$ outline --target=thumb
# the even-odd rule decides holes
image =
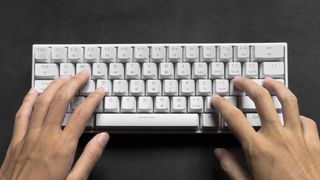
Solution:
[[[86,180],[94,166],[101,156],[106,145],[109,139],[109,135],[106,133],[99,133],[89,141],[80,157],[79,158],[72,169],[67,178],[68,179]]]
[[[215,155],[218,159],[222,168],[228,175],[232,180],[247,180],[251,179],[249,176],[236,160],[234,156],[227,150],[223,148],[216,148],[214,151]]]

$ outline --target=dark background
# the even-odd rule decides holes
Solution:
[[[320,4],[319,0],[271,0],[263,1],[209,0],[205,1],[159,0],[155,1],[147,0],[112,0],[59,0],[28,0],[22,1],[6,0],[0,2],[0,155],[0,162],[4,158],[6,149],[10,140],[14,117],[23,97],[30,88],[31,80],[31,66],[32,44],[39,43],[145,43],[153,43],[212,42],[216,43],[225,42],[287,42],[289,59],[289,87],[298,96],[301,113],[314,119],[320,119],[320,75]],[[182,179],[222,179],[226,178],[213,154],[213,148],[221,146],[229,148],[245,164],[239,145],[232,135],[112,135],[107,149],[91,174],[90,179]],[[79,152],[81,152],[91,135],[84,135],[80,142]]]

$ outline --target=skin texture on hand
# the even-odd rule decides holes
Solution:
[[[251,126],[241,111],[235,107],[224,98],[216,95],[212,99],[212,103],[219,111],[227,122],[228,126],[232,132],[239,141],[241,145],[249,167],[250,175],[245,172],[230,152],[223,148],[219,148],[215,149],[215,154],[219,160],[222,167],[230,177],[232,179],[236,180],[255,179],[262,180],[285,179],[296,180],[306,179],[311,180],[320,179],[320,143],[316,123],[310,119],[299,115],[299,111],[297,99],[291,91],[281,83],[270,78],[265,79],[262,87],[248,79],[242,77],[234,79],[234,85],[239,89],[245,91],[248,96],[254,101],[262,124],[260,129],[256,132]],[[282,106],[284,122],[282,127],[269,92],[271,92],[277,96]]]
[[[86,146],[82,154],[72,168],[72,166],[78,141],[92,113],[105,94],[103,89],[98,89],[90,94],[86,99],[74,112],[65,128],[62,131],[61,125],[70,102],[79,89],[87,82],[89,75],[87,72],[82,72],[71,78],[63,76],[53,81],[43,93],[39,95],[35,89],[31,89],[24,99],[22,104],[16,115],[13,134],[5,159],[0,170],[0,179],[3,180],[36,180],[40,179],[42,180],[87,179],[91,170],[101,155],[110,136],[106,133],[101,133],[92,138]]]

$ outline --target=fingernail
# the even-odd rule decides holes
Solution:
[[[266,79],[274,79],[272,77],[268,76],[266,77],[264,78]]]
[[[28,94],[32,95],[30,94],[33,94],[37,93],[37,90],[35,88],[31,88],[28,93]]]
[[[241,76],[235,76],[234,79],[236,79],[243,78]]]
[[[63,75],[58,78],[66,80],[70,79],[70,76],[69,75]]]
[[[213,150],[215,151],[214,152],[218,159],[219,158],[220,159],[223,155],[224,151],[223,148],[217,148]]]
[[[101,133],[100,135],[99,133],[98,140],[99,144],[103,145],[102,146],[106,145],[107,142],[109,138],[109,135],[106,133]]]
[[[85,70],[83,70],[80,72],[78,73],[82,75],[87,75],[88,77],[89,73],[89,72]]]
[[[212,96],[212,100],[214,100],[221,97],[222,96],[220,96],[217,94],[216,94]]]
[[[96,91],[101,92],[105,92],[105,89],[101,86],[102,87],[98,87],[96,90]]]

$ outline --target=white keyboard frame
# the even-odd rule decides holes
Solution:
[[[134,47],[143,46],[149,46],[147,47],[156,46],[162,46],[166,47],[171,46],[203,46],[207,45],[214,46],[220,46],[224,45],[229,46],[237,46],[244,45],[251,46],[268,44],[269,45],[282,45],[284,48],[284,66],[285,74],[284,81],[286,86],[288,87],[288,46],[286,42],[263,42],[259,43],[155,43],[139,44],[141,43],[136,44],[132,43],[128,44],[33,44],[32,49],[32,72],[31,79],[32,77],[31,87],[34,87],[35,78],[34,75],[35,64],[34,53],[34,47],[43,47],[54,46],[58,47],[79,46],[85,47],[86,46],[113,46],[117,47],[128,46]],[[218,129],[212,130],[206,130],[202,129],[202,122],[199,116],[199,128],[194,130],[176,130],[178,129],[170,130],[171,129],[165,130],[154,129],[146,130],[131,130],[129,125],[127,129],[119,130],[108,130],[108,132],[114,133],[127,134],[133,133],[144,134],[144,133],[151,134],[178,134],[185,133],[189,134],[200,133],[214,134],[219,133],[229,133],[229,131],[223,129],[223,122],[220,117],[219,120]],[[103,129],[89,129],[84,132],[89,133],[95,133],[103,131],[107,131]],[[184,59],[184,52],[182,55],[182,62]],[[166,61],[169,55],[166,52]],[[249,55],[249,61],[251,58],[251,52]],[[139,114],[138,112],[131,114]],[[147,113],[151,115],[155,113]],[[170,114],[170,112],[169,112],[165,114]],[[116,112],[111,114],[117,114]],[[101,114],[106,114],[105,112]],[[186,114],[191,114],[190,112]],[[121,114],[121,112],[118,113]],[[202,113],[197,113],[200,114]]]

